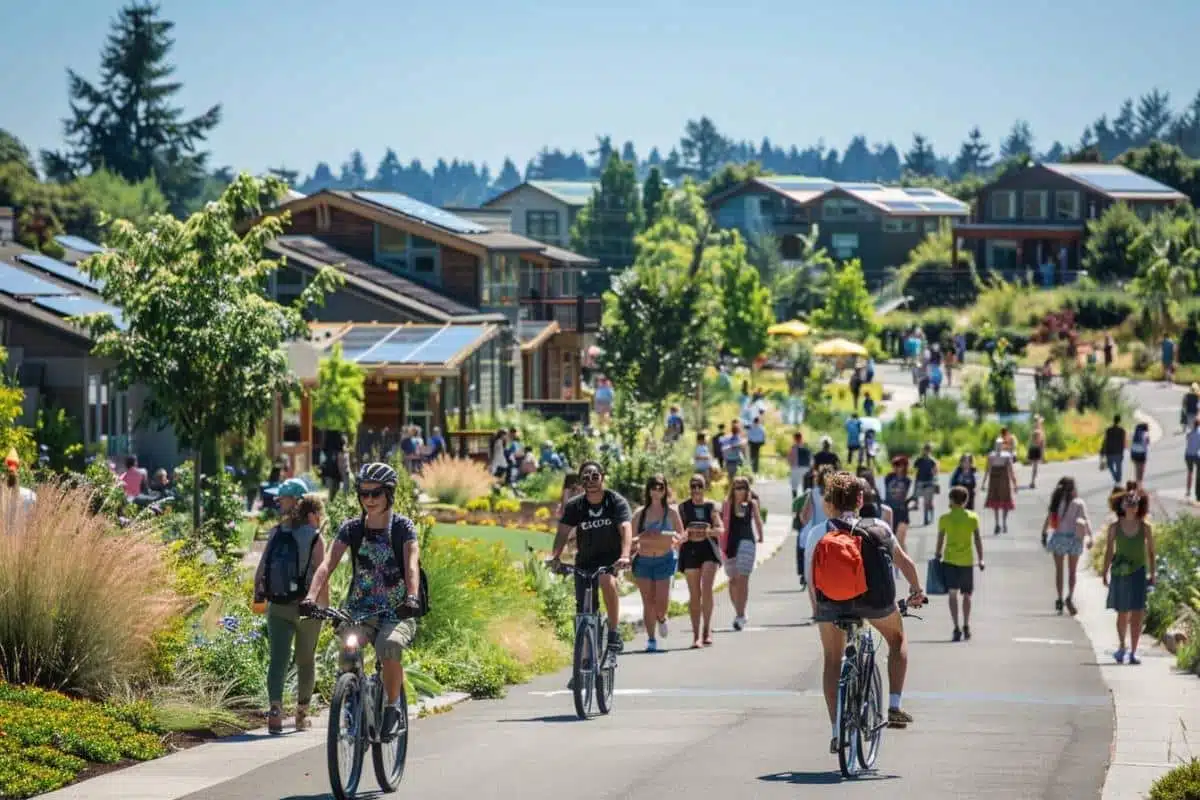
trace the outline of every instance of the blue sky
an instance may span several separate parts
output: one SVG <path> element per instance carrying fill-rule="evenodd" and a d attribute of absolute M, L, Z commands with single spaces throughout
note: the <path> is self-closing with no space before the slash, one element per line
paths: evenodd
<path fill-rule="evenodd" d="M 1103 111 L 1113 113 L 1122 99 L 1158 86 L 1181 107 L 1200 89 L 1193 32 L 1200 29 L 1200 1 L 1154 0 L 1133 4 L 1119 0 L 863 0 L 815 3 L 808 0 L 608 0 L 604 3 L 519 0 L 354 0 L 339 2 L 240 0 L 163 0 L 164 14 L 177 23 L 174 57 L 184 105 L 193 113 L 222 102 L 225 120 L 209 141 L 215 163 L 256 170 L 282 164 L 309 173 L 319 159 L 337 166 L 358 146 L 373 168 L 388 145 L 407 159 L 465 158 L 488 161 L 495 171 L 507 154 L 521 167 L 543 145 L 587 150 L 598 132 L 634 141 L 643 157 L 654 144 L 666 151 L 677 140 L 686 119 L 708 113 L 729 136 L 804 146 L 821 138 L 840 149 L 856 133 L 906 147 L 915 129 L 929 135 L 939 152 L 954 151 L 974 123 L 995 144 L 1018 116 L 1030 120 L 1040 148 L 1057 138 L 1074 144 L 1084 127 Z M 0 60 L 0 123 L 35 149 L 59 146 L 67 106 L 65 69 L 95 77 L 102 43 L 119 3 L 106 0 L 43 0 L 6 13 Z"/>

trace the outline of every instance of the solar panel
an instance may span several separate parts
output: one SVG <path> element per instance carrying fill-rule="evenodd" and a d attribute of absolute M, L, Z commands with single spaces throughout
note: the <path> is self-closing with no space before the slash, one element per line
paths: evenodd
<path fill-rule="evenodd" d="M 54 295 L 66 295 L 73 294 L 72 290 L 52 283 L 11 265 L 5 264 L 0 264 L 0 292 L 15 297 L 49 296 Z"/>
<path fill-rule="evenodd" d="M 55 237 L 55 241 L 64 247 L 70 249 L 87 254 L 92 254 L 105 252 L 105 248 L 81 237 L 70 235 L 60 235 Z"/>
<path fill-rule="evenodd" d="M 783 191 L 823 191 L 829 189 L 834 185 L 832 181 L 827 181 L 819 179 L 812 179 L 804 178 L 790 179 L 764 178 L 763 181 L 774 187 Z"/>
<path fill-rule="evenodd" d="M 921 211 L 925 207 L 916 202 L 900 201 L 884 201 L 883 205 L 891 210 L 902 211 Z"/>
<path fill-rule="evenodd" d="M 409 354 L 407 360 L 412 363 L 445 364 L 481 337 L 486 329 L 480 326 L 451 326 L 442 329 L 433 337 Z"/>
<path fill-rule="evenodd" d="M 387 339 L 358 357 L 364 363 L 403 363 L 414 350 L 435 335 L 441 329 L 419 328 L 397 328 Z"/>
<path fill-rule="evenodd" d="M 968 207 L 965 203 L 941 200 L 943 201 L 926 201 L 921 204 L 924 208 L 933 211 L 943 211 L 950 212 L 967 213 Z"/>
<path fill-rule="evenodd" d="M 459 216 L 399 193 L 379 192 L 353 192 L 354 196 L 364 201 L 389 208 L 407 216 L 452 232 L 462 234 L 471 234 L 488 233 L 488 228 Z"/>
<path fill-rule="evenodd" d="M 17 259 L 38 269 L 66 280 L 76 285 L 97 291 L 102 288 L 102 283 L 87 276 L 79 269 L 42 254 L 20 254 Z"/>
<path fill-rule="evenodd" d="M 597 184 L 589 182 L 535 182 L 534 185 L 556 194 L 583 199 L 591 199 Z"/>
<path fill-rule="evenodd" d="M 76 296 L 58 296 L 56 297 L 39 297 L 34 300 L 35 304 L 59 314 L 64 317 L 69 317 L 100 312 L 109 312 L 118 328 L 124 328 L 124 321 L 119 309 L 113 306 L 98 300 Z"/>
<path fill-rule="evenodd" d="M 903 188 L 902 191 L 911 196 L 918 197 L 937 197 L 941 193 L 937 190 L 928 188 Z"/>
<path fill-rule="evenodd" d="M 885 187 L 876 183 L 839 183 L 838 186 L 843 189 L 850 191 L 866 192 L 883 191 Z"/>
<path fill-rule="evenodd" d="M 1170 193 L 1176 190 L 1133 171 L 1123 170 L 1089 168 L 1084 165 L 1059 165 L 1058 170 L 1075 178 L 1092 184 L 1107 192 L 1154 193 Z"/>

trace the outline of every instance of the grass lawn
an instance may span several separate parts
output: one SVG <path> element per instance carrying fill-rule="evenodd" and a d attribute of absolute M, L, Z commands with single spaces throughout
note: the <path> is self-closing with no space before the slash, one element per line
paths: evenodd
<path fill-rule="evenodd" d="M 540 551 L 548 551 L 552 547 L 554 538 L 553 534 L 521 529 L 511 529 L 500 526 L 461 525 L 453 523 L 436 523 L 433 527 L 433 535 L 451 537 L 462 539 L 477 539 L 489 542 L 502 542 L 514 555 L 523 556 L 526 552 L 527 544 Z"/>

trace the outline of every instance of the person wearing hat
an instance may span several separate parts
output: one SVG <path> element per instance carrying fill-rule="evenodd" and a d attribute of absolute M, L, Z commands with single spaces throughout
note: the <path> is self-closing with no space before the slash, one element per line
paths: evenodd
<path fill-rule="evenodd" d="M 9 531 L 14 529 L 18 520 L 17 513 L 26 514 L 31 510 L 36 502 L 36 495 L 31 489 L 20 486 L 19 473 L 21 461 L 15 448 L 10 448 L 5 460 L 6 471 L 3 494 L 0 498 L 0 519 L 4 520 L 4 530 Z"/>
<path fill-rule="evenodd" d="M 1181 416 L 1180 421 L 1182 430 L 1186 433 L 1190 424 L 1200 413 L 1200 384 L 1193 382 L 1184 396 L 1182 401 Z"/>

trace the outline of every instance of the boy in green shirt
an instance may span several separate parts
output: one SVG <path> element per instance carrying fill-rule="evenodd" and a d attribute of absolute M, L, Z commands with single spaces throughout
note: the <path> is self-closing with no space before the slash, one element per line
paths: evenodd
<path fill-rule="evenodd" d="M 976 561 L 981 572 L 985 567 L 983 557 L 979 521 L 975 513 L 964 508 L 969 495 L 966 487 L 954 486 L 949 493 L 950 511 L 939 518 L 936 556 L 941 562 L 944 583 L 948 591 L 950 612 L 954 626 L 953 642 L 971 638 L 969 619 L 972 605 L 973 583 L 973 571 Z M 958 597 L 961 592 L 963 599 L 963 626 L 959 628 Z"/>

